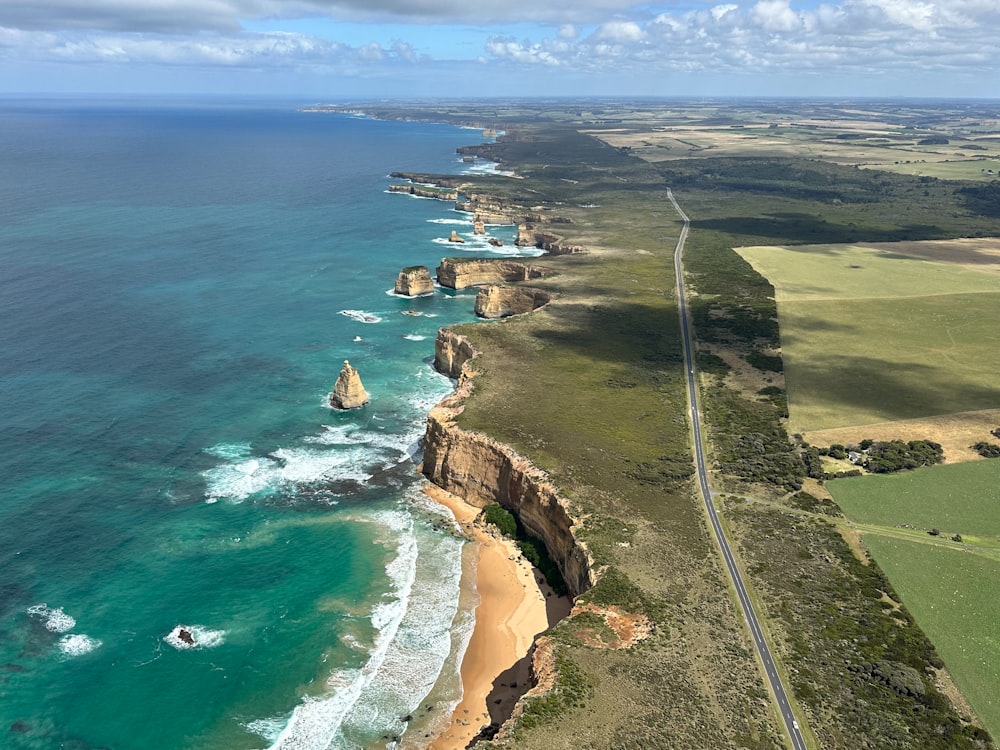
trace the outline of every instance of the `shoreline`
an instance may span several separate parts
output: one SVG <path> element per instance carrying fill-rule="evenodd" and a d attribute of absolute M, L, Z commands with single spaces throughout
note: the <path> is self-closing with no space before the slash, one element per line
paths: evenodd
<path fill-rule="evenodd" d="M 568 597 L 556 597 L 540 574 L 521 554 L 513 540 L 503 538 L 484 525 L 474 523 L 481 509 L 429 482 L 424 487 L 425 494 L 451 511 L 463 532 L 476 547 L 475 581 L 464 579 L 461 586 L 479 597 L 474 611 L 475 624 L 460 666 L 462 696 L 452 713 L 447 727 L 430 741 L 410 741 L 404 736 L 401 748 L 425 748 L 429 750 L 463 750 L 486 727 L 501 724 L 510 716 L 516 702 L 530 687 L 530 651 L 538 635 L 569 614 L 572 604 Z"/>

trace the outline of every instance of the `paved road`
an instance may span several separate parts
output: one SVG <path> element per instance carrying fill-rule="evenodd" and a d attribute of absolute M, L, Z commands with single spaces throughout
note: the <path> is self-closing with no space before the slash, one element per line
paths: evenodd
<path fill-rule="evenodd" d="M 675 250 L 674 260 L 678 291 L 678 300 L 691 409 L 691 419 L 694 436 L 696 463 L 702 495 L 717 543 L 721 550 L 729 576 L 735 588 L 758 655 L 763 665 L 787 733 L 790 738 L 794 750 L 806 750 L 806 746 L 788 701 L 787 694 L 762 631 L 752 603 L 716 512 L 708 482 L 706 464 L 702 445 L 701 424 L 695 376 L 695 369 L 690 320 L 688 314 L 682 267 L 682 254 L 689 230 L 689 219 L 678 204 L 669 188 L 666 195 L 684 222 Z"/>

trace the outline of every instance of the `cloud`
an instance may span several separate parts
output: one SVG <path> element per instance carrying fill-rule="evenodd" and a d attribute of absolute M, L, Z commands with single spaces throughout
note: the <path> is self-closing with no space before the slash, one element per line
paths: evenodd
<path fill-rule="evenodd" d="M 238 30 L 242 21 L 274 19 L 325 18 L 375 23 L 381 22 L 494 24 L 539 22 L 554 25 L 603 22 L 614 13 L 627 11 L 637 5 L 636 0 L 576 0 L 572 3 L 554 0 L 484 0 L 474 3 L 463 0 L 1 0 L 0 5 L 0 25 L 8 28 L 60 30 L 84 29 L 165 33 L 188 33 L 196 31 L 232 32 Z"/>
<path fill-rule="evenodd" d="M 702 72 L 706 74 L 739 75 L 781 71 L 788 75 L 815 74 L 856 76 L 912 74 L 913 70 L 981 72 L 985 69 L 1000 73 L 1000 48 L 992 37 L 1000 19 L 1000 4 L 993 0 L 845 0 L 798 8 L 793 0 L 756 0 L 742 3 L 731 2 L 676 12 L 663 12 L 649 19 L 627 21 L 616 19 L 602 24 L 589 36 L 575 39 L 563 37 L 520 42 L 510 41 L 486 49 L 494 59 L 527 64 L 537 63 L 596 73 L 614 71 Z"/>
<path fill-rule="evenodd" d="M 190 36 L 78 32 L 59 34 L 49 32 L 16 30 L 0 28 L 0 60 L 16 57 L 22 60 L 84 64 L 100 63 L 129 66 L 166 66 L 178 68 L 271 69 L 327 70 L 332 71 L 345 67 L 356 71 L 357 66 L 385 64 L 408 65 L 417 62 L 417 55 L 405 42 L 396 42 L 387 49 L 372 43 L 356 47 L 307 35 L 281 32 L 222 34 L 201 34 Z"/>

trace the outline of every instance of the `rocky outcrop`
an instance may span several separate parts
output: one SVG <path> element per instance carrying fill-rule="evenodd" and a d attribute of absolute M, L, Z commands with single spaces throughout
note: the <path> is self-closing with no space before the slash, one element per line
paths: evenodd
<path fill-rule="evenodd" d="M 358 371 L 345 359 L 343 367 L 329 397 L 329 402 L 332 407 L 344 410 L 360 408 L 369 402 L 370 398 L 361 381 Z"/>
<path fill-rule="evenodd" d="M 553 298 L 552 294 L 544 290 L 527 287 L 490 285 L 480 288 L 475 303 L 475 314 L 480 317 L 491 319 L 503 318 L 533 311 L 549 303 Z"/>
<path fill-rule="evenodd" d="M 402 269 L 398 275 L 394 288 L 394 293 L 406 296 L 416 296 L 434 293 L 434 285 L 429 270 L 426 266 L 413 266 Z"/>
<path fill-rule="evenodd" d="M 465 370 L 465 365 L 478 354 L 466 337 L 454 333 L 451 329 L 443 328 L 438 331 L 435 343 L 435 353 L 434 366 L 437 371 L 453 379 L 462 380 L 470 373 Z"/>
<path fill-rule="evenodd" d="M 499 238 L 491 237 L 487 239 L 488 244 L 494 247 L 504 247 L 504 241 Z"/>
<path fill-rule="evenodd" d="M 553 255 L 574 254 L 584 252 L 583 246 L 564 244 L 564 238 L 550 232 L 540 230 L 529 224 L 520 224 L 515 242 L 516 247 L 535 247 Z"/>
<path fill-rule="evenodd" d="M 542 277 L 550 273 L 550 269 L 516 260 L 493 258 L 444 258 L 436 270 L 438 282 L 445 288 L 460 289 L 475 285 L 522 281 Z"/>
<path fill-rule="evenodd" d="M 431 198 L 449 201 L 453 201 L 458 198 L 458 194 L 457 190 L 414 184 L 392 184 L 388 186 L 389 192 L 407 194 L 427 198 Z"/>
<path fill-rule="evenodd" d="M 462 360 L 461 351 L 473 349 L 457 340 L 452 332 L 440 333 L 451 341 L 435 349 L 451 349 L 453 354 L 447 370 L 451 374 L 459 361 L 459 385 L 455 392 L 430 411 L 424 438 L 421 471 L 433 483 L 479 507 L 496 502 L 516 516 L 529 534 L 541 540 L 558 566 L 571 595 L 575 597 L 591 588 L 596 580 L 592 556 L 584 543 L 575 536 L 579 520 L 573 516 L 569 502 L 561 497 L 544 473 L 509 447 L 484 434 L 461 429 L 453 419 L 463 410 L 463 401 L 470 393 L 475 374 L 468 359 Z M 441 363 L 436 361 L 438 368 L 445 371 Z"/>
<path fill-rule="evenodd" d="M 485 228 L 485 224 L 483 220 L 477 216 L 474 220 L 473 225 L 473 231 L 475 235 L 484 235 L 486 232 Z"/>
<path fill-rule="evenodd" d="M 456 230 L 452 230 L 448 238 L 448 242 L 455 243 L 463 243 L 466 241 L 460 236 L 459 236 Z"/>
<path fill-rule="evenodd" d="M 426 173 L 396 171 L 390 174 L 390 178 L 407 180 L 413 183 L 420 183 L 424 185 L 436 186 L 440 188 L 459 189 L 464 180 L 461 177 Z"/>

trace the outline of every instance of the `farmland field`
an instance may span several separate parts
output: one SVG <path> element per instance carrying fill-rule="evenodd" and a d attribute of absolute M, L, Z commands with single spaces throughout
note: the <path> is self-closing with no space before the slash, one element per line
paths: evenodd
<path fill-rule="evenodd" d="M 1000 561 L 940 546 L 867 534 L 864 541 L 915 619 L 932 640 L 956 682 L 975 710 L 987 729 L 994 736 L 1000 736 L 1000 627 L 1000 599 L 995 594 L 1000 576 Z"/>
<path fill-rule="evenodd" d="M 995 375 L 1000 367 L 1000 334 L 993 322 L 1000 307 L 997 256 L 968 247 L 962 252 L 942 248 L 940 254 L 960 262 L 927 260 L 935 255 L 930 243 L 901 243 L 897 246 L 824 245 L 789 248 L 767 247 L 742 248 L 739 252 L 775 286 L 789 403 L 790 431 L 804 433 L 815 430 L 887 422 L 1000 407 L 1000 394 Z"/>
<path fill-rule="evenodd" d="M 994 459 L 947 466 L 928 467 L 910 472 L 835 480 L 827 485 L 840 507 L 850 519 L 861 523 L 885 526 L 911 525 L 926 530 L 937 528 L 949 535 L 957 533 L 964 537 L 975 536 L 989 537 L 992 542 L 1000 542 L 1000 460 Z"/>

